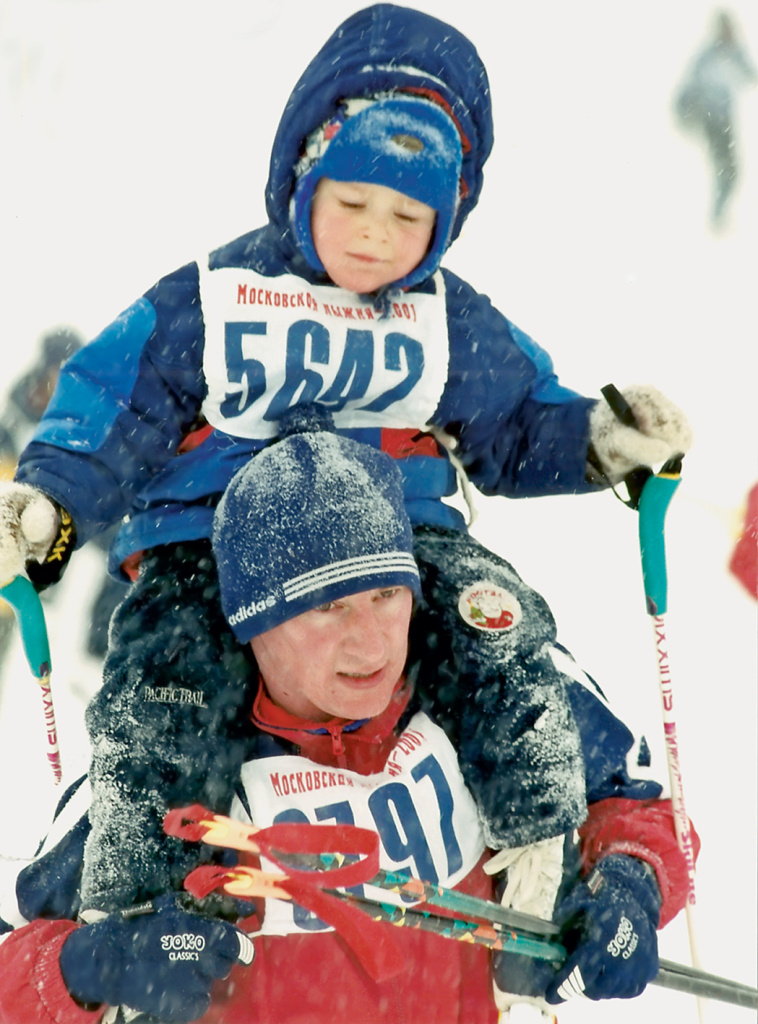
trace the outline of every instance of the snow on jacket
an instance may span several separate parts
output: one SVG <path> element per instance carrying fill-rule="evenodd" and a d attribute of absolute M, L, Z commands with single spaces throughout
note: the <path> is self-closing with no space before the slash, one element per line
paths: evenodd
<path fill-rule="evenodd" d="M 383 866 L 405 869 L 485 898 L 492 896 L 492 879 L 482 871 L 483 838 L 470 797 L 462 783 L 452 745 L 404 687 L 383 715 L 366 723 L 313 725 L 286 714 L 260 694 L 253 709 L 250 759 L 244 765 L 235 816 L 261 824 L 286 821 L 367 823 L 380 836 Z M 408 968 L 389 982 L 375 985 L 347 954 L 340 938 L 290 903 L 256 908 L 255 934 L 256 956 L 251 968 L 237 967 L 226 981 L 218 983 L 204 1024 L 300 1024 L 426 1020 L 442 1024 L 494 1024 L 489 950 L 408 929 L 391 929 Z M 57 964 L 61 946 L 76 923 L 83 852 L 88 830 L 88 783 L 80 779 L 64 797 L 51 832 L 36 860 L 23 869 L 0 905 L 0 928 L 9 931 L 0 945 L 0 1024 L 79 1024 L 100 1019 L 104 1011 L 89 1012 L 76 1005 L 68 995 Z M 584 870 L 606 854 L 623 852 L 646 860 L 655 870 L 663 898 L 662 923 L 682 908 L 687 892 L 686 866 L 677 850 L 670 802 L 659 800 L 659 784 L 629 777 L 627 761 L 639 772 L 635 740 L 586 679 L 569 681 L 569 692 L 583 738 L 590 814 L 581 831 Z M 394 822 L 416 818 L 420 826 L 401 835 Z"/>
<path fill-rule="evenodd" d="M 208 536 L 214 506 L 232 475 L 250 455 L 271 441 L 279 415 L 295 404 L 317 400 L 332 410 L 338 430 L 384 449 L 399 460 L 412 522 L 464 528 L 461 515 L 440 499 L 455 492 L 455 474 L 446 452 L 424 432 L 430 424 L 456 436 L 469 477 L 483 493 L 520 496 L 587 491 L 588 412 L 593 402 L 559 386 L 549 356 L 468 284 L 444 268 L 412 290 L 388 295 L 381 313 L 371 301 L 340 289 L 308 267 L 293 239 L 288 216 L 295 168 L 306 134 L 333 114 L 341 97 L 407 89 L 439 102 L 452 112 L 464 139 L 463 196 L 452 233 L 454 239 L 478 200 L 493 134 L 487 74 L 471 42 L 448 25 L 413 10 L 380 3 L 350 17 L 317 54 L 291 93 L 274 140 L 266 194 L 268 223 L 163 277 L 68 363 L 42 423 L 20 461 L 17 478 L 42 489 L 73 515 L 79 544 L 126 515 L 112 555 L 112 571 L 145 547 Z"/>

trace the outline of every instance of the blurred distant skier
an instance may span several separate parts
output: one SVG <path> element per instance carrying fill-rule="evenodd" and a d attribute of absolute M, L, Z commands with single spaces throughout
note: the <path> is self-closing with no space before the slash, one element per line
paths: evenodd
<path fill-rule="evenodd" d="M 45 333 L 39 341 L 39 355 L 33 366 L 11 386 L 0 414 L 0 479 L 12 480 L 20 453 L 29 441 L 46 408 L 57 382 L 61 364 L 83 346 L 83 339 L 75 331 L 66 327 L 57 327 Z M 11 606 L 0 600 L 0 664 L 4 658 L 13 634 L 14 617 Z"/>
<path fill-rule="evenodd" d="M 0 479 L 12 479 L 21 452 L 31 440 L 54 392 L 62 365 L 84 345 L 85 340 L 79 332 L 68 326 L 57 326 L 43 333 L 38 343 L 38 355 L 31 368 L 15 381 L 7 394 L 4 407 L 0 413 Z M 125 593 L 125 585 L 109 576 L 103 567 L 104 578 L 91 608 L 90 626 L 87 637 L 87 653 L 92 657 L 103 658 L 107 648 L 107 635 L 111 614 Z M 13 631 L 13 614 L 9 605 L 0 600 L 0 663 L 4 659 Z M 105 553 L 118 528 L 114 527 L 99 536 L 95 542 Z"/>
<path fill-rule="evenodd" d="M 713 204 L 711 216 L 714 227 L 723 223 L 727 205 L 733 193 L 738 176 L 738 157 L 735 126 L 735 99 L 738 88 L 757 81 L 756 69 L 746 51 L 738 41 L 735 25 L 730 15 L 723 11 L 717 15 L 712 40 L 696 55 L 677 94 L 675 106 L 678 122 L 684 130 L 703 136 L 706 142 L 714 174 Z"/>
<path fill-rule="evenodd" d="M 740 582 L 751 596 L 758 599 L 758 482 L 752 486 L 747 496 L 741 526 L 729 562 L 729 568 L 734 577 Z"/>
<path fill-rule="evenodd" d="M 48 404 L 57 383 L 60 369 L 63 363 L 83 346 L 85 339 L 70 327 L 60 326 L 45 332 L 39 342 L 39 353 L 33 366 L 13 384 L 6 400 L 6 405 L 2 413 L 2 425 L 14 440 L 17 455 L 28 443 Z"/>

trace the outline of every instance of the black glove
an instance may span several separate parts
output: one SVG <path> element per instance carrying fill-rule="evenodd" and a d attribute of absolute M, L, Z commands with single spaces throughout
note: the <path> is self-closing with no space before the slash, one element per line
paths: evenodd
<path fill-rule="evenodd" d="M 556 911 L 555 920 L 562 928 L 562 940 L 570 955 L 546 989 L 547 1003 L 558 1004 L 574 995 L 583 994 L 593 1000 L 636 997 L 658 973 L 657 928 L 661 904 L 661 898 L 653 870 L 637 858 L 621 855 L 609 855 L 601 860 L 587 877 L 574 887 Z"/>
<path fill-rule="evenodd" d="M 73 998 L 85 1006 L 104 1004 L 114 1006 L 124 1005 L 170 1022 L 185 1024 L 202 1016 L 210 1006 L 210 993 L 214 980 L 228 975 L 235 962 L 252 963 L 254 947 L 248 936 L 227 922 L 186 913 L 177 906 L 174 896 L 168 895 L 153 901 L 154 912 L 131 917 L 116 913 L 96 923 L 82 926 L 67 938 L 61 950 L 60 967 L 64 982 Z"/>

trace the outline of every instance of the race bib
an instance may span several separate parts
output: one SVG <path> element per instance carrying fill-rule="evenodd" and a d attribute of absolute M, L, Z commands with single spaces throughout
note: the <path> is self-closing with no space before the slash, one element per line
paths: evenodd
<path fill-rule="evenodd" d="M 390 315 L 383 318 L 353 293 L 331 286 L 309 285 L 295 274 L 267 278 L 248 269 L 226 268 L 209 271 L 200 265 L 200 288 L 205 328 L 204 370 L 208 391 L 202 411 L 210 424 L 234 436 L 264 440 L 275 436 L 277 420 L 294 405 L 318 402 L 331 410 L 338 428 L 424 428 L 439 404 L 448 374 L 448 342 L 444 284 L 441 273 L 435 276 L 436 294 L 413 294 L 392 303 Z"/>
<path fill-rule="evenodd" d="M 417 713 L 401 735 L 382 772 L 366 776 L 345 769 L 328 768 L 299 756 L 287 755 L 250 761 L 242 768 L 242 782 L 255 826 L 264 827 L 278 823 L 347 824 L 370 829 L 379 835 L 381 869 L 400 871 L 426 881 L 452 888 L 473 869 L 486 848 L 476 807 L 461 775 L 455 751 L 443 731 L 423 713 Z M 273 934 L 324 930 L 328 927 L 311 913 L 288 900 L 267 899 L 262 933 Z M 366 885 L 355 887 L 355 894 L 401 905 L 401 896 Z M 241 801 L 235 800 L 231 813 L 237 819 L 250 821 Z M 263 870 L 279 872 L 273 864 L 262 857 Z"/>

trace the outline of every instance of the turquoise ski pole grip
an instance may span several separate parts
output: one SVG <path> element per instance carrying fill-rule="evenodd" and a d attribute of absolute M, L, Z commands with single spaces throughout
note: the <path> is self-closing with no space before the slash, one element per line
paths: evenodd
<path fill-rule="evenodd" d="M 31 582 L 25 576 L 17 576 L 12 580 L 0 588 L 0 595 L 13 609 L 19 626 L 24 652 L 32 674 L 38 679 L 49 676 L 51 671 L 49 643 L 44 615 L 40 599 Z"/>
<path fill-rule="evenodd" d="M 0 588 L 0 596 L 12 607 L 19 626 L 24 652 L 31 671 L 40 687 L 43 705 L 47 738 L 47 758 L 52 768 L 56 785 L 61 782 L 62 772 L 55 716 L 50 682 L 51 662 L 47 630 L 41 601 L 34 587 L 28 578 L 19 575 Z"/>
<path fill-rule="evenodd" d="M 653 616 L 666 614 L 667 606 L 667 578 L 664 527 L 664 522 L 669 505 L 681 480 L 681 458 L 677 457 L 666 463 L 658 474 L 650 476 L 643 487 L 639 502 L 639 516 L 638 525 L 644 588 L 648 614 Z"/>

